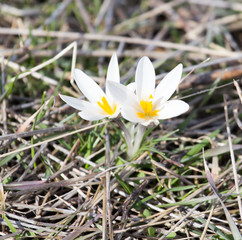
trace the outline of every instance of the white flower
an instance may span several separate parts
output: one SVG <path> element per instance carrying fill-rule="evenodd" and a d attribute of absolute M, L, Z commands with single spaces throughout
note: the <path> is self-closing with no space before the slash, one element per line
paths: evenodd
<path fill-rule="evenodd" d="M 109 82 L 108 87 L 111 92 L 113 97 L 121 106 L 121 112 L 123 117 L 128 120 L 135 123 L 139 123 L 146 126 L 153 122 L 158 125 L 159 121 L 158 120 L 171 118 L 179 115 L 185 112 L 189 109 L 189 105 L 183 101 L 179 100 L 169 100 L 169 99 L 175 91 L 179 84 L 181 78 L 182 72 L 182 64 L 177 65 L 172 71 L 170 71 L 158 85 L 155 89 L 155 71 L 153 65 L 148 57 L 143 57 L 139 62 L 137 68 L 135 78 L 135 89 L 136 93 L 129 88 L 117 83 Z"/>
<path fill-rule="evenodd" d="M 119 70 L 117 56 L 114 52 L 110 61 L 107 72 L 106 83 L 106 95 L 104 92 L 98 85 L 98 84 L 79 69 L 75 69 L 74 74 L 74 78 L 77 85 L 80 90 L 83 94 L 89 101 L 81 100 L 73 97 L 62 95 L 60 93 L 60 97 L 69 105 L 78 110 L 80 110 L 79 114 L 82 118 L 86 120 L 93 121 L 102 119 L 106 117 L 113 118 L 117 116 L 120 112 L 120 108 L 117 103 L 113 98 L 107 88 L 107 83 L 111 81 L 118 83 L 120 82 Z"/>

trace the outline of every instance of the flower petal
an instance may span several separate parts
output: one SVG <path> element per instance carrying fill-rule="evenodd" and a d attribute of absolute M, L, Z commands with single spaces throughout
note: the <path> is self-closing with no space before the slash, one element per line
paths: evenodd
<path fill-rule="evenodd" d="M 129 107 L 125 107 L 121 109 L 121 113 L 124 118 L 129 121 L 135 123 L 140 123 L 144 121 L 143 119 L 139 118 L 137 114 L 137 110 L 134 108 Z"/>
<path fill-rule="evenodd" d="M 156 118 L 148 119 L 143 119 L 139 117 L 138 118 L 137 111 L 137 110 L 133 108 L 127 107 L 126 108 L 122 108 L 121 113 L 124 118 L 129 121 L 135 123 L 139 123 L 144 126 L 147 126 L 153 122 L 153 124 L 154 122 L 156 126 L 159 122 L 157 119 L 157 116 Z"/>
<path fill-rule="evenodd" d="M 138 64 L 136 71 L 135 77 L 136 87 L 136 93 L 140 101 L 141 100 L 148 100 L 150 96 L 154 94 L 155 84 L 155 71 L 152 63 L 149 58 L 145 56 L 146 57 L 142 57 Z"/>
<path fill-rule="evenodd" d="M 82 71 L 78 69 L 75 69 L 74 73 L 74 77 L 79 89 L 91 103 L 96 104 L 98 103 L 96 102 L 101 100 L 100 99 L 105 95 L 103 91 L 94 80 L 93 80 Z"/>
<path fill-rule="evenodd" d="M 108 88 L 107 87 L 107 83 L 108 81 L 112 81 L 118 83 L 120 82 L 120 77 L 119 70 L 118 61 L 116 53 L 114 53 L 111 58 L 107 71 L 106 82 L 106 93 L 107 97 L 110 102 L 110 104 L 114 105 L 112 97 Z"/>
<path fill-rule="evenodd" d="M 60 94 L 59 95 L 63 101 L 64 101 L 69 105 L 74 108 L 81 111 L 88 111 L 92 112 L 96 114 L 102 114 L 102 109 L 101 109 L 97 106 L 89 102 L 72 97 Z"/>
<path fill-rule="evenodd" d="M 83 111 L 78 113 L 80 117 L 86 120 L 91 121 L 96 121 L 104 118 L 108 116 L 100 114 L 98 114 L 98 113 L 86 110 L 87 111 Z"/>
<path fill-rule="evenodd" d="M 141 123 L 143 126 L 147 126 L 151 124 L 151 123 L 155 123 L 153 124 L 157 125 L 159 124 L 159 121 L 156 119 L 151 119 L 146 121 L 145 121 Z"/>
<path fill-rule="evenodd" d="M 139 105 L 137 99 L 135 95 L 130 89 L 125 86 L 124 85 L 109 81 L 107 84 L 107 88 L 108 88 L 112 96 L 115 100 L 117 102 L 123 107 L 127 107 L 127 106 L 138 109 Z"/>
<path fill-rule="evenodd" d="M 60 94 L 59 93 L 60 98 L 69 105 L 74 108 L 81 111 L 84 110 L 84 109 L 89 107 L 89 105 L 91 105 L 89 102 L 76 98 Z"/>
<path fill-rule="evenodd" d="M 128 88 L 133 92 L 135 92 L 136 88 L 136 83 L 134 82 L 132 82 L 128 84 L 127 87 Z"/>
<path fill-rule="evenodd" d="M 113 53 L 113 54 L 109 63 L 109 65 L 107 71 L 107 75 L 106 80 L 109 81 L 113 81 L 119 83 L 120 81 L 120 77 L 119 70 L 118 61 L 116 53 Z"/>
<path fill-rule="evenodd" d="M 159 114 L 158 120 L 159 119 L 167 119 L 175 117 L 184 113 L 189 109 L 189 105 L 185 102 L 181 100 L 169 100 L 171 101 L 167 101 L 162 107 L 158 114 Z"/>
<path fill-rule="evenodd" d="M 159 100 L 163 102 L 167 101 L 170 98 L 177 88 L 181 79 L 183 66 L 181 65 L 183 64 L 178 64 L 174 69 L 169 72 L 157 86 L 155 91 L 154 102 L 158 100 Z"/>

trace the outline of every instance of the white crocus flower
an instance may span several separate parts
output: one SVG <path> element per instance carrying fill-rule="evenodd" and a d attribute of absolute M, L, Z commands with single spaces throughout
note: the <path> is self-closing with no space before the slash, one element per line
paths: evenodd
<path fill-rule="evenodd" d="M 159 122 L 158 120 L 171 118 L 179 115 L 185 112 L 189 109 L 189 105 L 181 100 L 169 100 L 169 99 L 178 87 L 181 78 L 182 72 L 182 64 L 177 65 L 172 71 L 170 71 L 158 85 L 155 89 L 155 71 L 153 65 L 148 57 L 143 57 L 139 62 L 137 68 L 135 78 L 135 92 L 129 88 L 117 83 L 109 82 L 108 87 L 114 98 L 121 106 L 121 112 L 123 117 L 128 120 L 135 123 L 139 123 L 146 126 L 153 122 L 153 123 L 158 124 Z"/>
<path fill-rule="evenodd" d="M 88 76 L 82 71 L 78 69 L 75 69 L 74 74 L 74 78 L 77 85 L 80 90 L 83 94 L 89 101 L 86 101 L 72 97 L 59 94 L 60 96 L 67 104 L 80 111 L 79 114 L 83 119 L 91 121 L 99 120 L 107 117 L 112 118 L 116 117 L 120 113 L 120 108 L 117 103 L 113 98 L 110 93 L 107 87 L 107 83 L 112 81 L 116 83 L 120 82 L 119 68 L 118 65 L 117 55 L 114 53 L 110 61 L 107 72 L 106 83 L 106 95 L 104 92 L 98 85 L 97 83 Z"/>

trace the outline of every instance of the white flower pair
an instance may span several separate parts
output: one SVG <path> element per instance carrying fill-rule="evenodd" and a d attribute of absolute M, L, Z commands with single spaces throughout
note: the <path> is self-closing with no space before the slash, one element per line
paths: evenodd
<path fill-rule="evenodd" d="M 128 86 L 120 85 L 120 79 L 118 63 L 116 54 L 113 54 L 108 67 L 106 81 L 106 95 L 103 91 L 94 81 L 83 72 L 81 70 L 75 69 L 74 76 L 77 85 L 81 91 L 90 102 L 63 95 L 59 95 L 66 103 L 80 111 L 79 114 L 83 119 L 91 121 L 98 120 L 108 117 L 109 118 L 116 118 L 121 111 L 122 116 L 127 120 L 134 123 L 139 123 L 146 126 L 153 122 L 153 123 L 158 124 L 160 120 L 175 117 L 185 112 L 189 109 L 189 105 L 183 101 L 179 100 L 168 100 L 178 87 L 182 73 L 182 64 L 177 65 L 173 70 L 166 75 L 155 89 L 155 71 L 153 65 L 148 57 L 142 57 L 138 64 L 135 76 L 135 82 Z"/>

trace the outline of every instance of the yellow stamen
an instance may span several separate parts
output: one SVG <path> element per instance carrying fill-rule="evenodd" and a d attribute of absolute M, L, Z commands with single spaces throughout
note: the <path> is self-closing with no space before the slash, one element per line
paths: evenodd
<path fill-rule="evenodd" d="M 114 114 L 117 108 L 117 103 L 114 107 L 114 109 L 112 109 L 107 100 L 105 97 L 106 96 L 103 96 L 100 103 L 98 100 L 97 105 L 98 103 L 99 107 L 103 109 L 107 114 L 112 115 Z"/>
<path fill-rule="evenodd" d="M 153 97 L 151 94 L 148 101 L 142 100 L 140 101 L 140 105 L 144 112 L 137 112 L 138 117 L 145 119 L 148 118 L 148 119 L 153 117 L 158 116 L 158 114 L 159 110 L 153 110 L 153 106 L 152 101 Z"/>

